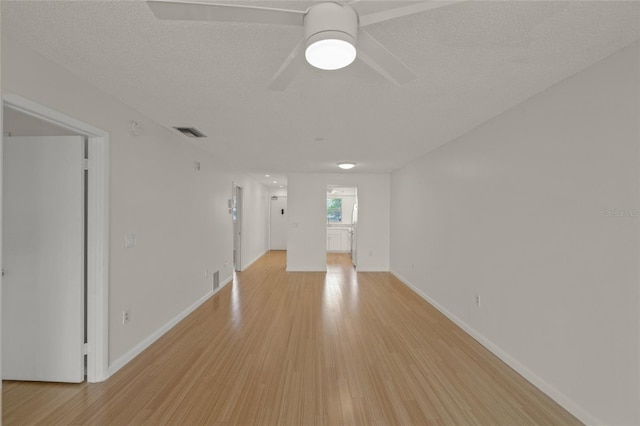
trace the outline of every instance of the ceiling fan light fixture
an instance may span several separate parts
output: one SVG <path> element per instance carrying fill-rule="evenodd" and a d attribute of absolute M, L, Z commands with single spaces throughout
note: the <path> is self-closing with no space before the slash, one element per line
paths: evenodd
<path fill-rule="evenodd" d="M 339 162 L 341 163 L 337 163 L 338 167 L 342 169 L 347 170 L 351 169 L 355 167 L 356 163 L 352 162 Z"/>
<path fill-rule="evenodd" d="M 310 7 L 304 18 L 305 42 L 305 58 L 310 65 L 323 70 L 335 70 L 343 68 L 352 63 L 356 57 L 356 51 L 358 28 L 358 15 L 352 7 L 334 2 L 327 1 L 316 3 Z"/>
<path fill-rule="evenodd" d="M 347 39 L 352 38 L 345 34 L 328 34 L 322 33 L 310 38 L 307 42 L 305 54 L 305 58 L 310 65 L 323 70 L 337 70 L 345 67 L 351 64 L 355 59 L 357 54 L 354 42 Z M 331 30 L 326 33 L 336 33 Z"/>
<path fill-rule="evenodd" d="M 269 7 L 228 4 L 229 0 L 219 4 L 214 0 L 203 2 L 185 2 L 185 0 L 145 0 L 147 4 L 158 20 L 210 22 L 225 22 L 255 24 L 301 26 L 304 30 L 304 36 L 287 57 L 270 82 L 269 90 L 284 91 L 306 61 L 319 69 L 336 70 L 346 67 L 355 60 L 356 56 L 385 78 L 396 84 L 404 84 L 416 79 L 417 75 L 369 34 L 363 27 L 401 17 L 412 15 L 457 2 L 457 0 L 436 2 L 429 1 L 419 2 L 414 5 L 402 5 L 360 16 L 351 5 L 360 0 L 315 0 L 306 10 L 273 8 Z"/>

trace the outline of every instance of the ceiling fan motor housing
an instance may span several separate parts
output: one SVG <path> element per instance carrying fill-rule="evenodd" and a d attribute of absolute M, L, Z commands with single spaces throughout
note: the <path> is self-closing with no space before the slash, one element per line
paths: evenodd
<path fill-rule="evenodd" d="M 355 47 L 356 43 L 358 28 L 358 16 L 356 12 L 352 7 L 332 2 L 322 2 L 314 5 L 310 7 L 304 18 L 304 25 L 306 45 L 307 47 L 317 41 L 325 39 L 336 39 L 345 41 L 351 44 Z"/>

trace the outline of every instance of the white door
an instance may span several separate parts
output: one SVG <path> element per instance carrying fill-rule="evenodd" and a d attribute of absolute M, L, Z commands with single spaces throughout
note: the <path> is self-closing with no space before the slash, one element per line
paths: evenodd
<path fill-rule="evenodd" d="M 287 197 L 277 196 L 279 197 L 272 197 L 271 200 L 270 227 L 270 250 L 286 250 L 287 242 Z"/>
<path fill-rule="evenodd" d="M 4 137 L 3 188 L 3 264 L 4 276 L 2 282 L 2 379 L 68 382 L 80 382 L 84 380 L 84 179 L 83 161 L 84 155 L 84 139 L 79 136 L 69 137 Z"/>

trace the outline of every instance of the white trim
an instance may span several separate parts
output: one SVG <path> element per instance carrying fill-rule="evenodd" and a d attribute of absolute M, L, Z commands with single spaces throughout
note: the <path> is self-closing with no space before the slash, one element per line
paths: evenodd
<path fill-rule="evenodd" d="M 108 375 L 111 376 L 135 358 L 176 325 L 222 289 L 234 279 L 230 277 L 222 283 L 219 288 L 213 291 L 210 291 L 198 300 L 139 343 L 126 353 L 116 360 L 109 366 Z"/>
<path fill-rule="evenodd" d="M 244 241 L 243 228 L 244 192 L 243 187 L 232 181 L 232 191 L 231 198 L 236 200 L 236 221 L 233 223 L 233 212 L 231 213 L 233 242 L 233 252 L 235 252 L 235 256 L 233 258 L 232 267 L 235 272 L 240 272 L 244 269 L 242 261 L 243 257 L 243 250 L 245 245 Z M 236 230 L 240 233 L 239 239 L 236 239 Z M 237 197 L 238 189 L 239 187 L 240 197 Z M 240 246 L 238 248 L 236 243 Z"/>
<path fill-rule="evenodd" d="M 74 118 L 42 105 L 16 94 L 9 92 L 5 92 L 2 97 L 5 104 L 15 110 L 51 124 L 91 137 L 109 137 L 108 133 Z"/>
<path fill-rule="evenodd" d="M 268 250 L 265 250 L 260 254 L 248 263 L 249 264 L 243 265 L 243 266 L 242 270 L 244 271 L 245 270 L 251 266 L 258 260 L 267 253 Z"/>
<path fill-rule="evenodd" d="M 3 128 L 4 104 L 0 101 L 0 269 L 2 266 L 2 214 L 3 192 L 3 150 L 4 129 Z M 2 284 L 2 278 L 0 275 L 0 366 L 2 366 L 1 357 L 2 350 L 1 349 L 1 329 L 2 331 L 1 322 L 2 290 L 1 292 Z M 4 405 L 2 399 L 2 372 L 0 367 L 0 420 L 3 414 L 2 406 Z M 2 69 L 1 64 L 1 54 L 0 57 L 0 74 Z M 0 91 L 2 85 L 0 84 Z M 2 80 L 0 75 L 0 81 Z"/>
<path fill-rule="evenodd" d="M 89 198 L 88 202 L 87 293 L 87 333 L 88 339 L 87 382 L 98 382 L 107 379 L 108 355 L 108 321 L 109 241 L 109 133 L 13 93 L 5 93 L 2 97 L 2 105 L 38 119 L 88 137 L 89 156 L 88 189 Z"/>
<path fill-rule="evenodd" d="M 588 425 L 601 425 L 605 423 L 598 419 L 578 404 L 552 386 L 487 338 L 453 314 L 429 296 L 423 292 L 399 274 L 391 270 L 390 273 L 439 311 L 477 341 L 535 386 L 584 423 Z"/>
<path fill-rule="evenodd" d="M 94 221 L 89 221 L 87 231 L 88 262 L 87 266 L 88 288 L 87 308 L 89 313 L 87 320 L 89 353 L 93 350 L 94 357 L 87 356 L 87 382 L 99 382 L 107 379 L 108 357 L 108 317 L 109 307 L 108 303 L 109 263 L 109 142 L 108 136 L 105 138 L 89 137 L 88 144 L 89 165 L 88 176 L 88 191 L 97 195 L 92 200 L 89 196 L 88 211 L 88 218 L 94 217 Z"/>
<path fill-rule="evenodd" d="M 637 345 L 638 363 L 638 367 L 637 371 L 638 377 L 636 378 L 637 382 L 637 391 L 640 396 L 640 282 L 636 282 L 637 288 L 637 301 L 636 308 L 638 313 L 637 317 L 638 325 Z M 640 404 L 637 404 L 637 419 L 640 424 Z M 637 262 L 638 274 L 636 276 L 640 277 L 640 257 Z M 640 162 L 640 151 L 639 149 L 637 161 Z M 637 237 L 640 239 L 640 226 L 639 228 Z M 640 178 L 636 184 L 640 185 Z M 640 204 L 635 207 L 640 208 Z"/>

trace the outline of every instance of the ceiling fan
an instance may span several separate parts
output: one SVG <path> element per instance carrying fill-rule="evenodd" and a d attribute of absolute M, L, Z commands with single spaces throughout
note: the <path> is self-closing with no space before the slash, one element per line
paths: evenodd
<path fill-rule="evenodd" d="M 460 2 L 462 0 L 446 1 L 424 1 L 360 16 L 354 8 L 359 0 L 345 2 L 324 1 L 313 4 L 305 11 L 291 10 L 237 5 L 155 0 L 148 0 L 147 4 L 158 19 L 218 22 L 234 22 L 300 26 L 304 28 L 304 36 L 285 61 L 270 82 L 269 89 L 284 91 L 295 76 L 306 59 L 312 66 L 327 70 L 334 70 L 342 68 L 353 62 L 357 57 L 386 78 L 396 84 L 404 84 L 415 79 L 417 75 L 362 28 L 369 25 Z"/>

